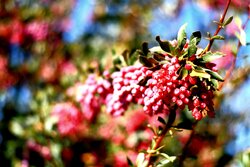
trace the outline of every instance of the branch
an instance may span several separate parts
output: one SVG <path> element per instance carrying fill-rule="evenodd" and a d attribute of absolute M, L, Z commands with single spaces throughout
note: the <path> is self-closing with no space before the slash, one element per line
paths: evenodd
<path fill-rule="evenodd" d="M 224 78 L 224 82 L 221 82 L 219 86 L 218 90 L 221 90 L 225 84 L 229 79 L 235 67 L 236 60 L 238 51 L 239 51 L 239 49 L 242 45 L 240 41 L 240 39 L 238 40 L 237 49 L 235 53 L 234 58 L 234 59 L 229 69 L 229 71 L 228 69 Z M 245 29 L 247 25 L 250 18 L 250 13 L 249 11 L 249 15 L 246 21 L 242 27 L 243 31 Z M 250 7 L 249 5 L 249 9 L 250 11 Z"/>
<path fill-rule="evenodd" d="M 226 14 L 228 10 L 229 6 L 231 2 L 231 0 L 228 0 L 227 3 L 226 8 L 225 8 L 223 13 L 219 21 L 217 29 L 213 36 L 219 35 L 218 34 L 222 28 L 222 25 L 224 21 Z M 210 50 L 212 45 L 214 41 L 214 39 L 211 39 L 209 42 L 208 47 L 207 45 L 206 51 L 209 51 Z"/>
<path fill-rule="evenodd" d="M 187 153 L 188 149 L 188 147 L 190 144 L 195 134 L 195 128 L 197 124 L 197 123 L 196 121 L 193 125 L 193 128 L 188 140 L 183 148 L 182 155 L 180 157 L 179 163 L 179 167 L 182 167 L 183 165 L 183 163 L 186 158 Z"/>
<path fill-rule="evenodd" d="M 167 121 L 166 125 L 163 130 L 159 136 L 158 135 L 156 139 L 156 143 L 155 146 L 151 149 L 154 150 L 155 150 L 160 147 L 162 141 L 171 127 L 172 127 L 173 122 L 174 123 L 176 116 L 177 105 L 174 105 L 172 109 L 170 111 L 168 122 Z M 147 153 L 146 159 L 147 163 L 146 167 L 150 167 L 151 166 L 153 162 L 152 161 L 152 155 L 150 152 L 148 155 Z"/>

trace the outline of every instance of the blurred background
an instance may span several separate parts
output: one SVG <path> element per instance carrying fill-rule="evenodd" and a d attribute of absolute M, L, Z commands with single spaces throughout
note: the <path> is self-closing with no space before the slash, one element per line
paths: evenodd
<path fill-rule="evenodd" d="M 205 39 L 207 32 L 214 33 L 217 26 L 213 21 L 219 19 L 226 4 L 226 0 L 83 0 L 0 0 L 0 161 L 0 166 L 6 167 L 11 166 L 111 166 L 127 166 L 127 155 L 134 163 L 137 151 L 148 147 L 151 134 L 147 131 L 146 124 L 152 120 L 140 112 L 133 109 L 121 118 L 112 118 L 104 112 L 96 113 L 90 116 L 83 116 L 83 120 L 71 120 L 74 131 L 69 135 L 59 135 L 56 125 L 59 121 L 51 115 L 52 111 L 57 104 L 63 108 L 69 107 L 72 112 L 82 109 L 74 98 L 78 91 L 73 88 L 85 81 L 90 72 L 97 74 L 112 66 L 112 57 L 119 55 L 126 49 L 133 51 L 141 47 L 142 42 L 147 41 L 150 47 L 157 45 L 155 36 L 160 35 L 162 39 L 172 40 L 176 38 L 179 27 L 188 22 L 187 31 L 188 38 L 195 31 L 201 30 L 203 37 L 199 47 L 205 47 L 209 41 Z M 234 16 L 233 22 L 220 32 L 226 39 L 214 43 L 212 50 L 219 50 L 227 55 L 216 62 L 222 76 L 236 64 L 232 74 L 223 86 L 222 91 L 218 93 L 215 99 L 216 115 L 214 119 L 204 119 L 198 124 L 185 161 L 184 166 L 202 166 L 207 167 L 220 166 L 250 166 L 250 82 L 249 78 L 250 66 L 250 23 L 246 23 L 249 18 L 249 0 L 232 0 L 226 18 Z M 171 155 L 179 155 L 189 135 L 190 131 L 184 131 L 183 134 L 178 134 L 175 140 L 167 138 L 166 151 Z M 138 124 L 130 123 L 133 118 L 140 118 Z M 71 118 L 69 112 L 62 116 L 66 120 Z"/>

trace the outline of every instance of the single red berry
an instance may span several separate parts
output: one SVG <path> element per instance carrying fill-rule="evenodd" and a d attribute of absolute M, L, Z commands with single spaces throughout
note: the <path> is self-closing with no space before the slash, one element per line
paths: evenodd
<path fill-rule="evenodd" d="M 190 64 L 186 64 L 185 67 L 185 69 L 189 71 L 192 70 L 192 66 Z"/>
<path fill-rule="evenodd" d="M 192 116 L 197 120 L 201 120 L 202 118 L 202 113 L 196 108 L 195 107 L 192 111 Z"/>
<path fill-rule="evenodd" d="M 199 107 L 200 105 L 200 101 L 197 97 L 196 99 L 194 99 L 193 103 L 195 107 Z"/>
<path fill-rule="evenodd" d="M 188 104 L 189 103 L 189 99 L 187 98 L 186 98 L 182 101 L 186 104 Z"/>
<path fill-rule="evenodd" d="M 206 107 L 206 103 L 202 102 L 200 105 L 201 109 L 205 109 Z"/>
<path fill-rule="evenodd" d="M 207 99 L 207 94 L 203 93 L 201 95 L 202 100 L 203 99 Z"/>
<path fill-rule="evenodd" d="M 191 61 L 192 61 L 196 60 L 196 55 L 192 55 L 191 58 L 190 56 L 188 60 Z"/>
<path fill-rule="evenodd" d="M 182 93 L 179 94 L 180 99 L 184 99 L 185 97 L 186 96 Z"/>
<path fill-rule="evenodd" d="M 180 93 L 180 89 L 178 88 L 177 87 L 174 91 L 174 95 L 179 95 Z"/>
<path fill-rule="evenodd" d="M 176 101 L 176 103 L 178 106 L 182 106 L 183 105 L 183 101 L 179 99 Z"/>

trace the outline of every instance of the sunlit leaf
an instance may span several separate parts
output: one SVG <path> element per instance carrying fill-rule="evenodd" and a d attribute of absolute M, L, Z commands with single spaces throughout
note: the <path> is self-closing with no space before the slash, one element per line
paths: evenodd
<path fill-rule="evenodd" d="M 217 79 L 219 81 L 224 81 L 224 79 L 216 72 L 209 70 L 207 70 L 207 74 L 208 72 L 212 77 L 213 78 Z"/>
<path fill-rule="evenodd" d="M 188 57 L 192 56 L 192 55 L 196 54 L 197 48 L 196 44 L 197 42 L 197 38 L 196 37 L 192 39 L 189 44 L 188 49 Z"/>
<path fill-rule="evenodd" d="M 223 24 L 224 27 L 231 23 L 233 19 L 233 16 L 230 16 Z"/>
<path fill-rule="evenodd" d="M 208 52 L 206 54 L 202 56 L 202 62 L 204 63 L 211 62 L 215 60 L 224 56 L 224 54 L 220 52 L 214 52 L 216 53 Z"/>
<path fill-rule="evenodd" d="M 185 45 L 187 37 L 186 32 L 187 23 L 183 25 L 182 25 L 179 30 L 178 32 L 177 39 L 178 43 L 178 47 L 181 51 L 182 50 L 184 45 Z"/>
<path fill-rule="evenodd" d="M 195 77 L 193 76 L 204 78 L 210 79 L 211 76 L 207 73 L 206 72 L 201 70 L 193 69 L 191 73 L 190 72 L 190 76 Z"/>
<path fill-rule="evenodd" d="M 201 32 L 200 31 L 197 31 L 193 32 L 190 38 L 190 41 L 192 41 L 192 39 L 196 38 L 196 45 L 198 45 L 201 40 Z"/>
<path fill-rule="evenodd" d="M 217 36 L 212 36 L 211 39 L 218 40 L 224 40 L 225 38 L 224 37 L 220 35 L 215 35 Z"/>

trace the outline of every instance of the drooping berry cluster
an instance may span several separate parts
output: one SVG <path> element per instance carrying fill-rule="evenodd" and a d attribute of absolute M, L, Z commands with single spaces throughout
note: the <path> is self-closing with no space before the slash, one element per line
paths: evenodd
<path fill-rule="evenodd" d="M 124 67 L 119 71 L 113 73 L 112 77 L 113 93 L 107 104 L 107 111 L 114 115 L 119 115 L 123 114 L 128 107 L 131 102 L 143 105 L 143 109 L 147 114 L 152 115 L 160 113 L 168 113 L 171 106 L 176 105 L 181 109 L 184 109 L 186 105 L 192 113 L 193 117 L 198 120 L 202 119 L 204 116 L 208 115 L 212 117 L 214 114 L 212 98 L 213 98 L 213 90 L 208 90 L 207 81 L 195 76 L 190 76 L 189 74 L 184 77 L 180 77 L 180 69 L 183 65 L 186 69 L 191 70 L 188 66 L 188 64 L 184 65 L 185 62 L 179 61 L 177 57 L 169 58 L 167 55 L 166 58 L 167 62 L 162 65 L 156 70 L 151 70 L 148 68 L 140 66 L 132 66 Z"/>

